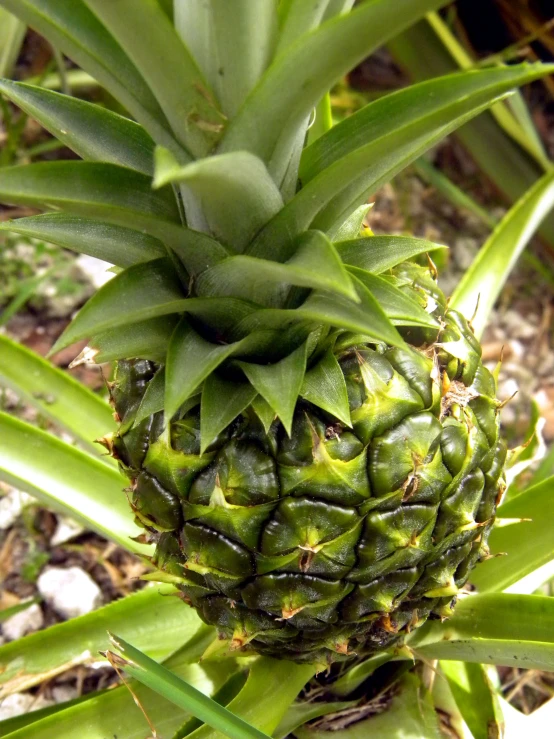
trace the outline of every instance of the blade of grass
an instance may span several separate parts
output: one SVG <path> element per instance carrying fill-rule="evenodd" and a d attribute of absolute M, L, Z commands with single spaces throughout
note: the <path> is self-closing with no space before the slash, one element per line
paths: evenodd
<path fill-rule="evenodd" d="M 120 668 L 140 682 L 215 729 L 219 730 L 232 739 L 269 739 L 268 735 L 251 726 L 242 719 L 177 676 L 116 635 L 110 634 L 110 641 L 123 657 L 109 653 L 110 661 L 116 668 Z"/>
<path fill-rule="evenodd" d="M 24 23 L 13 15 L 5 10 L 0 8 L 0 77 L 7 77 L 11 76 L 13 68 L 17 60 L 26 32 L 26 27 Z"/>

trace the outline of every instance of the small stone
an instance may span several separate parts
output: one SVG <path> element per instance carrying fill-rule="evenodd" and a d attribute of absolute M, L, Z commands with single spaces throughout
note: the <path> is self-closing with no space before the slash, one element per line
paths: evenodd
<path fill-rule="evenodd" d="M 8 493 L 0 498 L 0 530 L 5 530 L 11 527 L 15 522 L 21 513 L 24 507 L 33 499 L 27 494 L 11 488 Z"/>
<path fill-rule="evenodd" d="M 530 340 L 537 336 L 537 328 L 528 322 L 518 311 L 510 309 L 506 311 L 502 317 L 502 321 L 506 327 L 507 333 L 510 338 L 524 340 Z"/>
<path fill-rule="evenodd" d="M 100 259 L 83 254 L 76 259 L 76 263 L 81 270 L 87 277 L 93 285 L 98 289 L 115 276 L 114 273 L 108 271 L 112 266 L 111 264 Z"/>
<path fill-rule="evenodd" d="M 44 621 L 43 613 L 39 605 L 35 603 L 26 609 L 14 615 L 2 623 L 2 631 L 3 635 L 7 641 L 14 641 L 30 633 L 37 631 L 42 628 Z"/>
<path fill-rule="evenodd" d="M 467 270 L 472 264 L 479 249 L 479 242 L 477 239 L 469 237 L 460 237 L 455 240 L 453 251 L 453 254 L 456 265 L 463 270 Z"/>
<path fill-rule="evenodd" d="M 56 528 L 53 534 L 50 541 L 51 546 L 58 546 L 80 535 L 85 529 L 79 524 L 69 518 L 59 516 Z"/>
<path fill-rule="evenodd" d="M 38 577 L 37 586 L 40 593 L 47 603 L 63 617 L 68 619 L 80 616 L 90 612 L 101 605 L 102 599 L 102 594 L 98 586 L 87 573 L 78 567 L 63 568 L 49 567 Z"/>
<path fill-rule="evenodd" d="M 36 696 L 29 693 L 15 693 L 3 699 L 0 703 L 0 721 L 15 717 L 33 711 L 52 706 L 53 702 L 41 696 Z"/>
<path fill-rule="evenodd" d="M 52 696 L 55 703 L 62 703 L 67 702 L 76 698 L 80 695 L 79 694 L 76 686 L 66 685 L 59 685 L 52 688 Z"/>

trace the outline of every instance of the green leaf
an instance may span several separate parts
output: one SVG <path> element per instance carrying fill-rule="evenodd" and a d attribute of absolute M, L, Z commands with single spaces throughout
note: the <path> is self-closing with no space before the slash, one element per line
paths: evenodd
<path fill-rule="evenodd" d="M 252 406 L 255 412 L 262 424 L 267 435 L 272 424 L 276 418 L 276 414 L 273 409 L 261 395 L 257 395 L 252 402 Z"/>
<path fill-rule="evenodd" d="M 254 236 L 283 206 L 282 197 L 262 161 L 244 150 L 215 156 L 181 167 L 168 150 L 157 148 L 156 153 L 156 174 L 154 182 L 155 188 L 177 182 L 185 185 L 198 197 L 211 231 L 215 237 L 238 251 L 244 250 Z"/>
<path fill-rule="evenodd" d="M 0 77 L 11 76 L 14 66 L 17 61 L 24 38 L 27 30 L 25 24 L 9 13 L 0 8 Z"/>
<path fill-rule="evenodd" d="M 94 361 L 98 364 L 119 359 L 128 359 L 137 358 L 148 359 L 155 362 L 164 362 L 172 334 L 178 322 L 178 317 L 173 315 L 167 315 L 127 325 L 123 324 L 94 336 L 89 343 L 89 347 L 98 352 L 94 357 Z"/>
<path fill-rule="evenodd" d="M 70 4 L 63 0 L 1 0 L 0 4 L 47 38 L 53 45 L 61 50 L 106 88 L 156 140 L 168 147 L 179 150 L 171 135 L 169 126 L 158 104 L 141 75 L 117 42 L 84 4 L 83 0 L 72 0 Z"/>
<path fill-rule="evenodd" d="M 329 350 L 305 375 L 300 392 L 301 396 L 310 402 L 330 413 L 343 423 L 350 427 L 352 426 L 347 391 L 343 373 L 333 352 Z"/>
<path fill-rule="evenodd" d="M 3 168 L 0 172 L 0 197 L 6 202 L 50 209 L 61 209 L 74 214 L 107 220 L 114 223 L 151 232 L 163 228 L 164 223 L 179 223 L 179 215 L 173 195 L 169 190 L 152 192 L 150 178 L 137 172 L 111 164 L 77 161 L 58 161 Z"/>
<path fill-rule="evenodd" d="M 287 167 L 298 128 L 333 84 L 376 48 L 431 10 L 443 4 L 442 0 L 398 0 L 392 5 L 385 0 L 364 3 L 350 14 L 330 20 L 314 31 L 297 40 L 286 52 L 277 56 L 236 116 L 230 123 L 220 146 L 221 152 L 245 149 L 255 154 L 267 163 L 271 173 L 277 183 L 281 182 Z"/>
<path fill-rule="evenodd" d="M 275 0 L 258 0 L 254 3 L 249 0 L 235 0 L 231 3 L 221 0 L 209 0 L 203 3 L 175 2 L 175 26 L 212 88 L 224 114 L 230 118 L 234 117 L 247 96 L 255 86 L 268 64 L 274 49 L 276 26 Z"/>
<path fill-rule="evenodd" d="M 357 208 L 334 230 L 329 230 L 328 235 L 335 243 L 336 248 L 339 249 L 339 242 L 355 239 L 358 240 L 361 231 L 364 225 L 364 220 L 373 206 L 372 202 L 369 204 L 365 203 Z"/>
<path fill-rule="evenodd" d="M 237 344 L 216 345 L 205 340 L 194 331 L 184 318 L 176 328 L 172 337 L 168 351 L 166 366 L 165 401 L 164 406 L 167 421 L 171 418 L 181 405 L 214 370 L 237 349 Z"/>
<path fill-rule="evenodd" d="M 353 666 L 334 682 L 329 685 L 329 689 L 332 694 L 341 697 L 346 697 L 354 691 L 372 675 L 378 667 L 390 661 L 393 655 L 390 653 L 379 653 L 366 660 Z"/>
<path fill-rule="evenodd" d="M 0 79 L 0 92 L 37 121 L 66 146 L 74 151 L 85 160 L 107 162 L 120 165 L 148 175 L 153 174 L 153 162 L 154 144 L 151 138 L 139 124 L 98 105 L 27 84 Z"/>
<path fill-rule="evenodd" d="M 199 275 L 196 287 L 198 294 L 203 296 L 218 295 L 232 295 L 264 305 L 274 304 L 278 307 L 283 301 L 283 285 L 304 286 L 339 294 L 358 302 L 359 298 L 350 278 L 332 243 L 321 232 L 311 231 L 300 235 L 295 244 L 296 250 L 287 262 L 283 264 L 244 255 L 232 256 Z"/>
<path fill-rule="evenodd" d="M 228 704 L 227 708 L 253 726 L 271 735 L 300 691 L 317 670 L 314 665 L 298 664 L 284 660 L 261 657 L 252 664 L 246 684 L 237 696 Z M 205 726 L 191 733 L 188 739 L 220 739 L 220 734 Z"/>
<path fill-rule="evenodd" d="M 498 510 L 498 518 L 515 519 L 513 524 L 494 527 L 489 538 L 489 546 L 493 553 L 504 553 L 508 555 L 493 558 L 482 563 L 473 571 L 471 579 L 482 592 L 504 590 L 534 571 L 554 559 L 554 531 L 549 518 L 545 512 L 550 510 L 554 497 L 554 477 L 550 477 L 500 506 Z M 532 519 L 518 524 L 518 519 Z"/>
<path fill-rule="evenodd" d="M 452 693 L 463 718 L 475 739 L 500 739 L 503 735 L 503 721 L 498 699 L 482 665 L 453 661 L 441 661 L 441 671 L 448 681 Z"/>
<path fill-rule="evenodd" d="M 322 154 L 312 153 L 301 168 L 301 176 L 305 185 L 285 207 L 261 232 L 249 250 L 250 255 L 278 259 L 295 235 L 309 227 L 332 232 L 374 191 L 436 142 L 517 86 L 549 72 L 551 67 L 539 65 L 533 67 L 523 66 L 501 69 L 466 72 L 414 86 L 387 96 L 367 106 L 358 113 L 339 124 L 309 147 L 318 147 Z M 338 137 L 336 143 L 327 137 Z"/>
<path fill-rule="evenodd" d="M 137 680 L 173 703 L 201 720 L 214 729 L 219 730 L 232 739 L 269 739 L 268 735 L 258 730 L 180 678 L 116 635 L 110 635 L 110 641 L 119 653 L 116 664 Z"/>
<path fill-rule="evenodd" d="M 137 68 L 157 99 L 167 118 L 177 139 L 192 156 L 205 156 L 213 145 L 222 120 L 215 107 L 208 86 L 194 60 L 173 27 L 171 22 L 161 8 L 157 0 L 142 0 L 138 9 L 135 0 L 86 0 L 88 6 L 122 47 Z"/>
<path fill-rule="evenodd" d="M 395 266 L 416 256 L 430 252 L 447 249 L 447 247 L 426 240 L 408 236 L 388 235 L 377 235 L 339 242 L 335 242 L 335 246 L 343 262 L 350 266 L 359 268 L 377 274 L 384 273 Z"/>
<path fill-rule="evenodd" d="M 154 377 L 148 384 L 135 417 L 134 424 L 137 425 L 150 416 L 164 409 L 165 387 L 165 367 L 161 367 L 157 371 Z"/>
<path fill-rule="evenodd" d="M 111 408 L 106 402 L 68 374 L 58 369 L 35 353 L 0 334 L 0 384 L 9 387 L 28 403 L 38 409 L 40 413 L 61 426 L 76 438 L 88 449 L 97 455 L 101 452 L 97 444 L 93 444 L 93 440 L 115 429 Z"/>
<path fill-rule="evenodd" d="M 43 240 L 71 250 L 98 258 L 120 267 L 127 267 L 137 263 L 151 260 L 166 255 L 166 250 L 158 240 L 142 232 L 92 219 L 78 216 L 67 215 L 63 213 L 47 213 L 42 215 L 26 217 L 0 223 L 0 231 L 12 232 Z"/>
<path fill-rule="evenodd" d="M 274 739 L 286 739 L 289 735 L 294 736 L 294 731 L 306 723 L 320 717 L 333 713 L 339 712 L 345 709 L 356 707 L 357 701 L 339 702 L 317 701 L 319 702 L 303 702 L 293 703 L 278 726 L 273 733 Z"/>
<path fill-rule="evenodd" d="M 439 323 L 414 300 L 388 280 L 382 277 L 372 274 L 365 270 L 353 267 L 349 269 L 350 274 L 354 276 L 365 286 L 381 307 L 384 312 L 394 325 L 417 326 L 439 329 Z"/>
<path fill-rule="evenodd" d="M 310 727 L 303 727 L 294 731 L 296 739 L 328 739 L 330 733 L 333 739 L 440 739 L 444 736 L 439 729 L 438 722 L 431 697 L 424 688 L 416 675 L 409 674 L 402 677 L 386 710 L 355 723 L 344 729 L 338 729 L 332 732 Z"/>
<path fill-rule="evenodd" d="M 106 739 L 115 733 L 118 739 L 145 739 L 149 728 L 144 715 L 134 702 L 135 696 L 160 735 L 169 737 L 183 725 L 190 715 L 133 680 L 129 685 L 133 693 L 124 685 L 86 696 L 87 700 L 75 705 L 61 704 L 55 713 L 46 716 L 35 723 L 27 722 L 21 730 L 14 734 L 11 739 L 50 739 L 54 736 L 58 739 L 79 739 L 85 735 L 87 739 Z M 207 694 L 216 691 L 237 668 L 233 660 L 219 661 L 217 670 L 195 664 L 207 644 L 206 634 L 213 641 L 213 631 L 204 627 L 199 629 L 187 643 L 163 663 L 167 668 Z M 173 636 L 170 630 L 167 635 Z"/>
<path fill-rule="evenodd" d="M 324 18 L 327 9 L 328 1 L 306 3 L 305 0 L 282 0 L 279 4 L 279 36 L 275 56 L 282 52 L 301 36 L 318 27 Z"/>
<path fill-rule="evenodd" d="M 451 299 L 451 306 L 468 317 L 473 316 L 472 323 L 477 338 L 482 335 L 495 302 L 519 257 L 542 221 L 554 206 L 554 173 L 550 172 L 545 175 L 517 202 L 500 222 L 479 252 L 471 266 L 464 274 Z"/>
<path fill-rule="evenodd" d="M 280 419 L 290 436 L 293 416 L 296 404 L 302 385 L 306 369 L 307 345 L 304 344 L 276 364 L 264 365 L 243 362 L 239 363 L 246 376 L 254 387 L 273 409 Z"/>
<path fill-rule="evenodd" d="M 126 481 L 119 472 L 112 467 L 47 433 L 4 413 L 0 413 L 0 478 L 17 488 L 29 492 L 44 504 L 62 512 L 103 536 L 114 541 L 126 549 L 135 552 L 149 552 L 151 548 L 133 541 L 131 537 L 136 537 L 142 532 L 135 524 L 127 501 L 122 491 Z"/>
<path fill-rule="evenodd" d="M 229 424 L 252 403 L 257 392 L 250 384 L 233 382 L 222 378 L 215 374 L 211 374 L 204 383 L 202 394 L 200 419 L 201 427 L 201 449 L 199 453 L 203 454 L 206 449 Z"/>
<path fill-rule="evenodd" d="M 238 325 L 237 331 L 250 331 L 269 328 L 282 329 L 290 323 L 301 321 L 308 323 L 323 324 L 367 335 L 369 340 L 374 339 L 395 346 L 403 347 L 404 343 L 397 331 L 366 287 L 353 277 L 361 303 L 357 304 L 340 296 L 314 292 L 297 308 L 290 310 L 265 309 L 254 312 Z"/>
<path fill-rule="evenodd" d="M 116 601 L 92 612 L 34 633 L 20 640 L 0 646 L 0 698 L 15 692 L 25 690 L 80 664 L 87 664 L 100 659 L 98 652 L 109 645 L 106 629 L 116 629 L 135 642 L 155 660 L 163 660 L 202 626 L 201 621 L 194 610 L 186 606 L 175 597 L 173 588 L 166 585 L 157 585 L 145 588 L 138 593 Z M 158 628 L 163 618 L 164 629 Z"/>
<path fill-rule="evenodd" d="M 501 593 L 485 593 L 467 596 L 458 603 L 453 616 L 442 623 L 429 621 L 414 632 L 407 640 L 408 645 L 414 652 L 415 656 L 431 659 L 459 660 L 468 662 L 504 665 L 521 668 L 554 671 L 554 633 L 551 626 L 554 621 L 554 599 L 537 595 L 521 595 Z"/>
<path fill-rule="evenodd" d="M 513 202 L 523 195 L 544 173 L 543 168 L 520 147 L 498 124 L 491 112 L 486 112 L 456 131 L 456 137 L 462 144 L 482 172 L 506 198 L 509 202 Z M 412 26 L 390 42 L 388 47 L 396 61 L 401 65 L 411 79 L 420 80 L 447 74 L 457 69 L 457 65 L 426 19 Z M 554 246 L 554 214 L 545 220 L 541 229 L 541 234 L 550 244 Z M 422 48 L 426 50 L 425 54 L 420 53 Z"/>
<path fill-rule="evenodd" d="M 115 327 L 183 311 L 186 300 L 182 287 L 168 259 L 158 259 L 153 261 L 140 263 L 126 269 L 104 285 L 82 308 L 58 340 L 50 352 L 53 353 L 81 339 L 97 335 Z"/>

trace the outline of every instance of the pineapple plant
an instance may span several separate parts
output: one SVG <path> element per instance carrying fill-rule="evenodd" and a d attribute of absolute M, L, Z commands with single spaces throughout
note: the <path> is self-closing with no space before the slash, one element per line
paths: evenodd
<path fill-rule="evenodd" d="M 101 83 L 130 115 L 23 83 L 1 80 L 0 91 L 82 158 L 9 167 L 0 171 L 0 200 L 45 211 L 0 226 L 110 261 L 116 274 L 79 312 L 53 348 L 53 352 L 86 338 L 89 344 L 74 362 L 117 363 L 109 393 L 117 428 L 98 439 L 128 479 L 126 494 L 143 542 L 153 545 L 150 579 L 175 587 L 183 600 L 235 650 L 324 667 L 355 656 L 369 657 L 393 648 L 427 621 L 449 619 L 474 566 L 489 556 L 487 542 L 504 489 L 505 446 L 500 437 L 496 378 L 483 364 L 470 310 L 464 317 L 440 291 L 432 256 L 442 246 L 409 236 L 376 236 L 364 225 L 370 194 L 440 139 L 521 85 L 552 71 L 547 65 L 519 65 L 461 72 L 386 95 L 332 127 L 328 89 L 375 48 L 445 2 L 425 0 L 308 3 L 303 0 L 224 1 L 89 0 L 0 0 L 0 4 L 49 38 Z"/>

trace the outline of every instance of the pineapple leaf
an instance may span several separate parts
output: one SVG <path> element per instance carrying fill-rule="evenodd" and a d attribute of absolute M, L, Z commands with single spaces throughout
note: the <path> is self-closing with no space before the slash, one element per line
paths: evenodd
<path fill-rule="evenodd" d="M 151 138 L 139 124 L 98 105 L 27 84 L 0 79 L 0 92 L 37 121 L 64 144 L 86 160 L 99 161 L 121 165 L 148 175 L 153 174 L 153 163 L 154 143 Z"/>
<path fill-rule="evenodd" d="M 329 231 L 329 237 L 337 244 L 343 241 L 349 240 L 358 239 L 364 224 L 364 220 L 373 206 L 373 203 L 367 204 L 360 205 L 353 213 L 347 217 L 343 223 L 333 232 Z"/>
<path fill-rule="evenodd" d="M 170 187 L 158 192 L 152 191 L 150 177 L 113 164 L 77 161 L 59 161 L 4 168 L 0 172 L 0 197 L 7 202 L 51 209 L 58 209 L 71 214 L 93 218 L 133 229 L 139 229 L 161 240 L 177 254 L 191 276 L 229 255 L 226 249 L 207 235 L 181 226 L 175 197 Z"/>
<path fill-rule="evenodd" d="M 411 326 L 420 326 L 437 329 L 441 328 L 438 321 L 434 318 L 412 298 L 386 279 L 361 269 L 351 267 L 349 271 L 354 276 L 366 287 L 382 308 L 384 312 L 394 325 Z"/>
<path fill-rule="evenodd" d="M 153 379 L 149 382 L 135 417 L 134 422 L 135 426 L 152 415 L 164 409 L 165 389 L 165 367 L 161 367 L 156 373 Z"/>
<path fill-rule="evenodd" d="M 97 364 L 121 359 L 142 358 L 161 363 L 165 358 L 171 336 L 179 319 L 173 315 L 165 315 L 159 317 L 126 325 L 119 325 L 94 336 L 89 343 L 90 347 L 97 352 L 94 359 Z"/>
<path fill-rule="evenodd" d="M 106 402 L 68 374 L 49 363 L 37 354 L 4 336 L 0 335 L 0 385 L 7 386 L 28 403 L 38 409 L 40 413 L 65 429 L 89 450 L 97 455 L 101 453 L 100 449 L 92 440 L 116 428 L 110 406 Z"/>
<path fill-rule="evenodd" d="M 105 87 L 158 142 L 179 153 L 180 149 L 173 137 L 168 123 L 159 105 L 140 73 L 118 43 L 90 11 L 82 0 L 73 0 L 69 3 L 64 0 L 0 0 L 1 5 L 45 36 L 53 45 L 61 50 Z"/>
<path fill-rule="evenodd" d="M 503 733 L 503 722 L 497 694 L 490 681 L 483 665 L 451 660 L 443 660 L 440 665 L 442 674 L 446 677 L 456 703 L 474 739 L 488 739 L 492 736 L 502 737 Z"/>
<path fill-rule="evenodd" d="M 262 305 L 279 305 L 282 300 L 283 284 L 315 288 L 339 294 L 359 303 L 359 299 L 348 274 L 332 243 L 320 232 L 313 231 L 303 233 L 295 243 L 296 250 L 292 257 L 284 264 L 242 255 L 230 257 L 202 273 L 197 281 L 196 286 L 199 295 L 207 296 L 216 295 L 232 295 L 253 301 Z"/>
<path fill-rule="evenodd" d="M 206 449 L 229 424 L 251 404 L 257 394 L 256 390 L 248 383 L 238 383 L 224 379 L 213 373 L 206 380 L 203 386 L 200 417 L 201 421 L 201 444 L 200 453 L 204 454 Z"/>
<path fill-rule="evenodd" d="M 215 93 L 224 114 L 229 117 L 234 116 L 267 67 L 274 49 L 277 23 L 276 0 L 235 0 L 231 3 L 225 0 L 208 0 L 208 2 L 175 2 L 175 27 L 197 62 Z"/>
<path fill-rule="evenodd" d="M 499 507 L 497 515 L 501 518 L 515 519 L 513 524 L 494 527 L 489 538 L 489 545 L 493 553 L 506 552 L 508 556 L 491 558 L 481 563 L 472 574 L 472 580 L 482 592 L 500 591 L 518 584 L 524 578 L 553 560 L 554 544 L 554 531 L 549 517 L 544 512 L 551 509 L 554 485 L 554 477 L 550 477 L 538 484 L 531 487 Z M 535 581 L 530 584 L 533 591 L 543 583 Z M 516 522 L 520 519 L 526 519 L 521 522 Z M 546 576 L 550 579 L 551 573 Z"/>
<path fill-rule="evenodd" d="M 135 0 L 84 0 L 86 4 L 118 42 L 135 65 L 157 99 L 179 142 L 193 157 L 206 155 L 212 147 L 222 127 L 222 119 L 217 109 L 211 92 L 193 58 L 156 0 L 142 0 L 138 7 Z"/>
<path fill-rule="evenodd" d="M 125 268 L 137 263 L 151 260 L 165 256 L 167 252 L 161 243 L 153 237 L 142 232 L 92 219 L 78 216 L 67 215 L 63 213 L 47 213 L 42 215 L 25 217 L 10 221 L 0 222 L 0 231 L 8 231 L 43 240 L 74 251 L 92 256 L 117 266 Z"/>
<path fill-rule="evenodd" d="M 117 470 L 98 459 L 64 442 L 52 435 L 4 413 L 0 413 L 0 479 L 31 494 L 48 506 L 60 511 L 130 551 L 144 553 L 151 550 L 131 539 L 139 535 L 140 530 L 133 522 L 125 496 L 121 492 L 125 480 Z"/>
<path fill-rule="evenodd" d="M 430 11 L 444 5 L 444 0 L 398 0 L 393 5 L 386 0 L 365 1 L 349 14 L 330 20 L 311 33 L 305 34 L 283 53 L 278 55 L 263 76 L 257 86 L 228 127 L 220 147 L 221 152 L 244 149 L 251 151 L 265 161 L 276 182 L 281 183 L 290 158 L 298 128 L 333 84 L 376 48 Z"/>
<path fill-rule="evenodd" d="M 113 164 L 77 161 L 59 161 L 32 164 L 3 168 L 0 173 L 0 197 L 6 202 L 53 209 L 61 209 L 80 215 L 109 220 L 133 228 L 144 228 L 148 231 L 151 224 L 179 223 L 179 216 L 173 193 L 168 189 L 156 193 L 152 191 L 150 177 Z"/>
<path fill-rule="evenodd" d="M 554 206 L 554 173 L 550 170 L 515 204 L 496 227 L 490 237 L 482 247 L 469 269 L 465 272 L 452 297 L 451 306 L 469 318 L 473 315 L 472 322 L 477 337 L 481 336 L 498 295 L 513 269 L 514 265 L 538 227 Z"/>
<path fill-rule="evenodd" d="M 360 300 L 359 305 L 340 296 L 317 292 L 313 292 L 301 306 L 292 310 L 264 309 L 254 312 L 243 320 L 237 327 L 238 331 L 253 331 L 257 329 L 283 329 L 287 324 L 298 321 L 309 323 L 322 324 L 362 334 L 374 340 L 403 348 L 404 342 L 391 322 L 368 290 L 357 278 L 353 277 Z"/>
<path fill-rule="evenodd" d="M 156 172 L 153 187 L 160 187 L 170 183 L 182 183 L 199 198 L 210 229 L 215 237 L 239 251 L 243 250 L 255 235 L 283 206 L 282 197 L 262 161 L 248 152 L 242 151 L 215 156 L 181 167 L 168 150 L 157 148 L 156 153 Z"/>
<path fill-rule="evenodd" d="M 333 352 L 329 351 L 320 359 L 318 363 L 305 374 L 304 380 L 299 394 L 308 401 L 330 413 L 340 421 L 350 427 L 352 426 L 347 391 L 343 373 Z"/>
<path fill-rule="evenodd" d="M 277 47 L 275 52 L 275 56 L 281 53 L 302 35 L 311 31 L 319 26 L 323 19 L 330 0 L 324 0 L 312 3 L 306 3 L 305 0 L 281 0 L 278 10 L 279 14 L 279 37 Z"/>
<path fill-rule="evenodd" d="M 252 402 L 252 406 L 256 414 L 260 420 L 264 428 L 266 434 L 268 433 L 272 424 L 276 418 L 276 414 L 273 409 L 262 396 L 258 394 Z"/>
<path fill-rule="evenodd" d="M 335 243 L 336 248 L 343 262 L 347 265 L 369 271 L 374 274 L 382 274 L 395 266 L 416 256 L 439 250 L 445 250 L 447 247 L 422 239 L 407 236 L 389 235 L 378 235 Z"/>
<path fill-rule="evenodd" d="M 273 409 L 280 419 L 290 437 L 294 411 L 305 373 L 307 356 L 307 346 L 305 342 L 304 344 L 280 361 L 270 365 L 264 365 L 242 362 L 238 363 L 253 386 Z"/>
<path fill-rule="evenodd" d="M 167 354 L 165 390 L 165 413 L 167 421 L 174 415 L 182 404 L 217 367 L 237 350 L 241 343 L 219 345 L 208 342 L 195 332 L 185 319 L 182 319 L 174 331 Z"/>
<path fill-rule="evenodd" d="M 0 77 L 10 76 L 17 61 L 27 30 L 25 24 L 8 12 L 0 8 Z"/>
<path fill-rule="evenodd" d="M 511 68 L 463 72 L 449 77 L 414 86 L 385 97 L 363 109 L 360 127 L 341 129 L 338 140 L 328 138 L 356 116 L 347 119 L 311 145 L 322 149 L 321 158 L 313 155 L 301 169 L 301 176 L 306 184 L 269 224 L 264 228 L 249 249 L 250 255 L 278 260 L 296 234 L 310 227 L 331 233 L 377 188 L 447 134 L 504 96 L 514 87 L 547 74 L 554 67 L 546 65 L 521 65 Z M 377 106 L 370 118 L 371 106 Z M 350 135 L 357 144 L 349 142 Z M 343 138 L 349 141 L 342 147 Z"/>
<path fill-rule="evenodd" d="M 107 283 L 86 303 L 55 344 L 50 353 L 54 353 L 78 340 L 100 334 L 111 328 L 183 311 L 186 300 L 185 295 L 169 260 L 159 259 L 149 262 L 139 263 L 123 271 Z"/>

